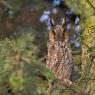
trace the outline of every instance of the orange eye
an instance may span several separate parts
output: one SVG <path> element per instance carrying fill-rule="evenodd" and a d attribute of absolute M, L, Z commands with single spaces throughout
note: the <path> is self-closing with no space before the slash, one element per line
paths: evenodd
<path fill-rule="evenodd" d="M 56 41 L 55 40 L 55 36 L 56 34 L 54 30 L 53 30 L 49 32 L 49 40 L 52 42 Z"/>
<path fill-rule="evenodd" d="M 56 35 L 55 30 L 52 31 L 52 32 L 54 36 Z"/>

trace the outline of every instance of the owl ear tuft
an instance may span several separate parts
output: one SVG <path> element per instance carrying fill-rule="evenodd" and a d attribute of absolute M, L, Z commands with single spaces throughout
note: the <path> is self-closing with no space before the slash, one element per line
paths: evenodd
<path fill-rule="evenodd" d="M 53 27 L 55 26 L 55 23 L 53 19 L 51 17 L 50 22 L 50 26 Z"/>
<path fill-rule="evenodd" d="M 66 22 L 64 17 L 63 19 L 62 17 L 62 20 L 61 25 L 64 26 Z"/>

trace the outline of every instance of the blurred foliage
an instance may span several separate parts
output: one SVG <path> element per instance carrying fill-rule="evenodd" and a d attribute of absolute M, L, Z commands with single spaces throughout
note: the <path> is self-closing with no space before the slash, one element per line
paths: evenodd
<path fill-rule="evenodd" d="M 92 48 L 95 47 L 95 42 L 94 41 L 95 35 L 94 30 L 95 32 L 95 16 L 90 16 L 92 17 L 88 17 L 90 18 L 86 20 L 85 23 L 85 31 L 82 33 L 83 37 L 83 43 L 87 46 Z M 90 36 L 89 37 L 89 35 L 90 35 Z"/>
<path fill-rule="evenodd" d="M 12 0 L 8 0 L 6 1 L 0 1 L 0 3 L 3 9 L 3 14 L 7 15 L 8 16 L 13 19 L 14 18 L 17 16 L 21 9 L 23 3 L 21 2 L 18 1 L 20 0 L 10 1 Z"/>
<path fill-rule="evenodd" d="M 92 15 L 94 15 L 95 12 L 95 9 L 93 8 L 94 6 L 95 1 L 94 0 L 65 0 L 65 2 L 71 9 L 72 12 L 74 12 L 75 14 L 79 14 L 82 15 L 83 17 L 88 17 Z M 92 3 L 92 6 L 91 6 Z M 90 3 L 90 2 L 92 2 Z M 93 7 L 92 7 L 93 6 Z"/>
<path fill-rule="evenodd" d="M 1 52 L 0 61 L 0 83 L 2 88 L 4 86 L 8 84 L 3 85 L 3 83 L 6 83 L 6 81 L 10 84 L 10 88 L 11 86 L 13 92 L 17 95 L 16 93 L 22 94 L 20 95 L 25 95 L 29 93 L 30 94 L 37 95 L 42 93 L 46 93 L 47 92 L 43 92 L 45 88 L 45 85 L 43 84 L 46 84 L 46 91 L 48 87 L 48 85 L 47 80 L 45 81 L 46 83 L 41 82 L 41 79 L 38 78 L 35 73 L 37 72 L 35 71 L 39 71 L 44 74 L 47 78 L 47 79 L 51 79 L 53 78 L 52 74 L 53 76 L 52 72 L 45 67 L 44 64 L 41 64 L 41 60 L 39 60 L 36 56 L 37 52 L 38 54 L 38 49 L 36 45 L 32 43 L 34 43 L 34 37 L 33 32 L 34 30 L 30 27 L 25 26 L 22 28 L 20 28 L 15 31 L 17 33 L 16 36 L 11 36 L 8 38 L 4 39 L 0 41 L 0 54 Z M 0 89 L 0 93 L 5 91 L 5 89 L 3 91 L 1 90 Z"/>
<path fill-rule="evenodd" d="M 81 35 L 81 39 L 82 47 L 81 45 L 82 53 L 81 59 L 82 63 L 82 66 L 81 64 L 82 68 L 81 75 L 82 75 L 79 81 L 79 86 L 85 91 L 89 94 L 87 95 L 94 95 L 95 93 L 95 75 L 94 71 L 95 73 L 95 67 L 94 69 L 95 65 L 95 40 L 94 42 L 95 36 L 95 0 L 79 0 L 81 1 L 75 0 L 66 0 L 66 3 L 71 9 L 74 13 L 77 13 L 81 15 L 81 23 L 80 23 L 83 29 L 82 28 Z M 73 7 L 73 5 L 74 3 L 76 8 Z M 77 3 L 79 5 L 76 5 L 76 1 Z"/>
<path fill-rule="evenodd" d="M 82 73 L 82 77 L 81 82 L 84 82 L 81 84 L 85 90 L 89 92 L 90 95 L 94 95 L 95 93 L 94 89 L 95 90 L 94 86 L 95 88 L 95 80 L 92 79 L 95 79 L 95 72 L 94 74 L 95 70 L 95 67 L 94 69 L 95 65 L 95 60 L 94 62 L 95 58 L 95 40 L 94 42 L 95 34 L 95 16 L 93 16 L 89 17 L 88 19 L 86 19 L 85 23 L 85 27 L 83 32 L 82 33 L 82 44 L 83 42 L 82 47 L 82 71 L 83 69 Z"/>

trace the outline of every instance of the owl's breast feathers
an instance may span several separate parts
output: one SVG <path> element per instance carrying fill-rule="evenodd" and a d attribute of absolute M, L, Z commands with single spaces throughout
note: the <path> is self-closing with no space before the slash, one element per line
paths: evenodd
<path fill-rule="evenodd" d="M 52 43 L 54 42 L 48 42 L 48 53 L 47 64 L 49 68 L 53 71 L 58 78 L 63 79 L 70 79 L 73 65 L 72 62 L 73 62 L 72 57 L 71 50 L 69 44 L 69 43 L 58 42 Z"/>

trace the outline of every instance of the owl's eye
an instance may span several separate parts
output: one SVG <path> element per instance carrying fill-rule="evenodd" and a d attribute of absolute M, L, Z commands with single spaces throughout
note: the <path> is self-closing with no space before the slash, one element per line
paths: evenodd
<path fill-rule="evenodd" d="M 52 32 L 52 33 L 55 38 L 56 33 L 55 29 L 53 29 Z"/>

